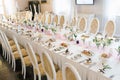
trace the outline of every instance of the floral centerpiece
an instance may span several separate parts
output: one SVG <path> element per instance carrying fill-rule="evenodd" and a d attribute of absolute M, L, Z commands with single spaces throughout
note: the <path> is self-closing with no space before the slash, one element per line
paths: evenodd
<path fill-rule="evenodd" d="M 119 47 L 115 50 L 118 52 L 118 57 L 120 54 L 120 46 L 117 46 Z"/>
<path fill-rule="evenodd" d="M 55 34 L 57 30 L 56 29 L 52 27 L 51 30 L 51 31 Z"/>
<path fill-rule="evenodd" d="M 112 39 L 105 38 L 106 39 L 103 39 L 102 43 L 104 49 L 105 46 L 109 46 L 112 42 Z"/>
<path fill-rule="evenodd" d="M 102 69 L 99 69 L 100 72 L 105 73 L 106 70 L 112 69 L 109 65 L 102 63 Z"/>
<path fill-rule="evenodd" d="M 104 38 L 99 38 L 95 37 L 93 40 L 93 43 L 94 41 L 96 45 L 98 48 L 101 44 L 102 45 L 104 49 L 105 46 L 109 46 L 112 42 L 112 39 L 106 38 L 102 39 Z"/>
<path fill-rule="evenodd" d="M 104 38 L 99 38 L 95 37 L 93 40 L 93 41 L 96 45 L 99 49 L 99 45 L 100 46 L 103 39 Z"/>

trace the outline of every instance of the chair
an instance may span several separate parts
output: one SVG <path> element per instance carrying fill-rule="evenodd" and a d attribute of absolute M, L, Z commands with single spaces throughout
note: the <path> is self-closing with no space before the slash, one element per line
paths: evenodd
<path fill-rule="evenodd" d="M 85 32 L 87 24 L 87 21 L 85 17 L 83 17 L 79 20 L 78 24 L 78 28 L 80 29 L 77 29 L 81 31 L 79 32 Z"/>
<path fill-rule="evenodd" d="M 44 69 L 47 76 L 47 79 L 50 80 L 62 80 L 62 71 L 61 70 L 55 71 L 57 70 L 54 65 L 51 58 L 47 52 L 48 51 L 45 51 L 41 53 L 41 61 Z"/>
<path fill-rule="evenodd" d="M 10 44 L 8 39 L 5 33 L 3 33 L 4 41 L 4 42 L 7 46 L 8 49 L 9 61 L 12 61 L 12 67 L 14 70 L 15 72 L 16 66 L 16 60 L 20 59 L 20 55 L 19 50 L 17 46 L 18 44 L 15 43 L 15 39 L 13 37 L 14 45 L 12 45 Z M 27 56 L 27 53 L 25 49 L 21 46 L 20 47 L 21 53 L 23 57 Z"/>
<path fill-rule="evenodd" d="M 38 20 L 38 18 L 39 14 L 35 14 L 34 17 L 34 21 L 37 22 Z"/>
<path fill-rule="evenodd" d="M 115 32 L 115 25 L 114 21 L 110 20 L 106 23 L 104 30 L 104 36 L 110 37 L 114 37 L 113 36 Z"/>
<path fill-rule="evenodd" d="M 26 67 L 32 66 L 32 64 L 29 56 L 27 55 L 29 54 L 26 49 L 26 47 L 21 49 L 21 46 L 19 45 L 17 40 L 15 36 L 13 36 L 13 41 L 14 41 L 18 51 L 14 52 L 13 54 L 15 58 L 15 61 L 17 59 L 21 59 L 22 71 L 22 73 L 25 80 L 26 77 Z M 36 55 L 38 63 L 39 61 L 40 63 L 40 58 Z M 19 40 L 22 41 L 22 40 L 19 36 Z M 22 43 L 25 44 L 27 42 L 25 41 Z"/>
<path fill-rule="evenodd" d="M 9 61 L 9 55 L 7 53 L 8 49 L 7 46 L 4 41 L 3 33 L 0 29 L 0 39 L 2 47 L 3 55 L 6 59 L 7 57 L 7 61 Z"/>
<path fill-rule="evenodd" d="M 48 14 L 47 20 L 47 24 L 51 24 L 51 14 Z"/>
<path fill-rule="evenodd" d="M 95 35 L 98 33 L 99 27 L 99 22 L 98 18 L 94 18 L 94 20 L 93 18 L 90 24 L 89 31 L 88 33 Z"/>
<path fill-rule="evenodd" d="M 72 20 L 71 25 L 72 26 L 76 26 L 77 22 L 76 18 L 75 16 Z"/>
<path fill-rule="evenodd" d="M 26 43 L 26 47 L 27 51 L 29 54 L 28 54 L 33 67 L 34 75 L 34 80 L 36 80 L 36 75 L 38 75 L 38 79 L 41 80 L 41 76 L 44 76 L 45 74 L 44 70 L 41 63 L 38 62 L 37 58 L 33 49 L 30 43 Z M 39 58 L 40 58 L 40 57 L 39 56 Z"/>
<path fill-rule="evenodd" d="M 25 49 L 21 50 L 17 40 L 15 36 L 13 36 L 13 39 L 15 43 L 18 50 L 19 51 L 15 52 L 15 55 L 18 60 L 20 57 L 21 61 L 22 69 L 22 74 L 24 74 L 24 78 L 25 80 L 26 72 L 26 68 L 27 66 L 31 66 L 32 65 L 27 55 L 24 57 L 23 53 L 24 53 L 28 54 L 27 53 Z"/>
<path fill-rule="evenodd" d="M 54 20 L 54 25 L 57 26 L 58 24 L 58 15 L 55 15 L 54 18 L 53 22 Z"/>
<path fill-rule="evenodd" d="M 45 12 L 43 15 L 42 13 L 41 23 L 44 25 L 46 22 L 46 17 Z"/>
<path fill-rule="evenodd" d="M 78 72 L 74 66 L 68 63 L 65 63 L 62 68 L 63 80 L 81 80 L 81 78 Z"/>
<path fill-rule="evenodd" d="M 26 13 L 25 19 L 26 17 L 26 20 L 31 20 L 32 16 L 32 12 L 28 11 Z"/>
<path fill-rule="evenodd" d="M 42 13 L 39 13 L 38 16 L 38 22 L 41 22 L 42 17 Z"/>
<path fill-rule="evenodd" d="M 9 41 L 5 41 L 7 40 L 6 36 L 4 32 L 1 32 L 2 41 L 2 45 L 3 53 L 4 57 L 8 59 L 7 60 L 10 64 L 12 60 L 11 57 L 9 45 L 9 43 L 8 45 Z M 15 46 L 12 47 L 13 49 L 14 47 Z M 11 43 L 12 42 L 10 42 L 10 43 Z M 16 49 L 14 49 L 14 50 L 15 50 Z"/>
<path fill-rule="evenodd" d="M 65 19 L 64 16 L 61 16 L 60 19 L 60 27 L 63 28 L 65 23 Z"/>

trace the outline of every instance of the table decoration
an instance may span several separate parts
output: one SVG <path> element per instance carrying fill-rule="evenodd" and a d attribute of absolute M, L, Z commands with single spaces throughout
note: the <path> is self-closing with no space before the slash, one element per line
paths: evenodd
<path fill-rule="evenodd" d="M 105 46 L 109 46 L 112 42 L 112 39 L 106 38 L 105 38 L 102 40 L 103 50 Z"/>
<path fill-rule="evenodd" d="M 99 47 L 100 46 L 103 39 L 104 38 L 99 38 L 95 37 L 93 40 L 93 41 L 96 45 L 98 49 Z"/>
<path fill-rule="evenodd" d="M 73 55 L 75 56 L 71 57 L 72 60 L 76 60 L 81 58 L 83 56 L 80 54 L 76 54 L 78 55 Z"/>
<path fill-rule="evenodd" d="M 98 70 L 100 71 L 98 72 L 105 73 L 106 69 L 107 70 L 113 69 L 107 64 L 102 63 L 102 68 Z"/>
<path fill-rule="evenodd" d="M 87 50 L 83 50 L 81 53 L 85 55 L 90 57 L 91 55 L 92 57 L 92 53 L 91 52 Z"/>

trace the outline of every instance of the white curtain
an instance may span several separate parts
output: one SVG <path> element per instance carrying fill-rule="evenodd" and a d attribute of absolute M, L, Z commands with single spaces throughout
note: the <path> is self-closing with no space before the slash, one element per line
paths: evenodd
<path fill-rule="evenodd" d="M 53 12 L 58 15 L 65 15 L 66 19 L 66 21 L 70 22 L 71 19 L 75 14 L 74 10 L 75 12 L 74 8 L 75 10 L 74 6 L 75 0 L 53 0 Z"/>
<path fill-rule="evenodd" d="M 15 3 L 16 0 L 3 0 L 4 8 L 4 13 L 9 15 L 12 14 L 16 13 L 16 3 L 15 5 L 16 1 Z"/>
<path fill-rule="evenodd" d="M 105 10 L 107 16 L 120 16 L 120 0 L 105 0 L 106 2 L 106 10 L 105 8 L 106 12 Z"/>
<path fill-rule="evenodd" d="M 64 15 L 68 17 L 69 19 L 71 16 L 74 12 L 73 13 L 74 9 L 73 4 L 72 5 L 73 0 L 53 0 L 53 12 L 59 15 Z"/>

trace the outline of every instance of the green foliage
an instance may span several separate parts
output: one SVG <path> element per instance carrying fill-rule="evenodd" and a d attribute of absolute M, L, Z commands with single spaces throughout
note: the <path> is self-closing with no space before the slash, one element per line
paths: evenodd
<path fill-rule="evenodd" d="M 103 66 L 103 70 L 109 69 L 113 69 L 108 65 L 102 64 Z"/>
<path fill-rule="evenodd" d="M 47 30 L 48 30 L 48 26 L 44 26 L 46 25 L 42 26 Z"/>

